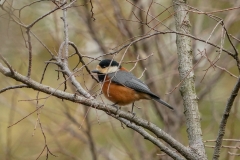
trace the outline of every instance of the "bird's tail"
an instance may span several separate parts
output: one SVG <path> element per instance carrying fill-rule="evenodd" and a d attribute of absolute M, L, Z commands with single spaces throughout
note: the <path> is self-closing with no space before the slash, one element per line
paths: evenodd
<path fill-rule="evenodd" d="M 152 99 L 164 105 L 173 110 L 175 109 L 167 103 L 163 101 L 158 97 L 152 97 Z"/>

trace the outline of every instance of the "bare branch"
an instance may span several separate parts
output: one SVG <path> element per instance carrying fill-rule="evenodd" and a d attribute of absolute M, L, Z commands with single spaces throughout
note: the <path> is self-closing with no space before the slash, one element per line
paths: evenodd
<path fill-rule="evenodd" d="M 136 124 L 152 132 L 159 138 L 163 140 L 169 144 L 169 145 L 175 149 L 182 155 L 188 159 L 191 160 L 197 160 L 199 159 L 198 155 L 197 155 L 188 148 L 184 146 L 179 142 L 166 133 L 154 124 L 143 119 L 139 118 L 136 116 L 133 117 L 131 113 L 123 112 L 125 111 L 120 111 L 114 107 L 102 104 L 94 100 L 82 97 L 75 94 L 71 94 L 39 83 L 20 74 L 15 72 L 14 74 L 10 74 L 11 72 L 8 68 L 4 67 L 0 62 L 0 72 L 6 76 L 14 79 L 27 85 L 31 88 L 50 95 L 57 97 L 61 99 L 68 100 L 76 103 L 80 103 L 90 107 L 98 109 L 103 111 L 107 113 L 110 113 L 115 115 L 119 115 L 119 117 L 124 118 L 135 123 Z"/>
<path fill-rule="evenodd" d="M 148 139 L 146 140 L 150 141 L 159 147 L 161 150 L 174 159 L 179 160 L 184 160 L 186 159 L 182 157 L 175 152 L 177 151 L 174 151 L 164 145 L 160 140 L 156 138 L 151 135 L 141 127 L 137 125 L 136 125 L 130 121 L 123 118 L 116 117 L 115 115 L 110 115 L 114 117 L 123 123 L 128 127 L 131 128 L 136 131 L 144 137 L 144 139 Z"/>
<path fill-rule="evenodd" d="M 69 44 L 75 49 L 77 56 L 78 54 L 79 60 L 82 64 L 83 66 L 84 64 L 84 66 L 87 71 L 91 76 L 94 80 L 98 82 L 98 80 L 92 75 L 90 70 L 87 66 L 85 62 L 83 61 L 83 57 L 82 56 L 77 48 L 77 47 L 73 42 L 69 42 Z"/>
<path fill-rule="evenodd" d="M 222 144 L 222 140 L 225 133 L 225 130 L 229 115 L 234 101 L 238 93 L 240 86 L 240 78 L 238 78 L 238 80 L 235 85 L 233 90 L 227 102 L 225 110 L 219 127 L 218 137 L 217 138 L 215 147 L 213 156 L 213 160 L 218 160 L 220 155 L 220 151 Z"/>
<path fill-rule="evenodd" d="M 13 89 L 22 88 L 28 88 L 28 86 L 24 84 L 20 85 L 11 86 L 7 87 L 0 90 L 0 93 L 2 93 L 9 90 Z"/>
<path fill-rule="evenodd" d="M 26 32 L 27 34 L 28 39 L 27 40 L 28 46 L 27 46 L 29 53 L 28 68 L 27 77 L 30 77 L 31 76 L 32 64 L 32 45 L 30 32 L 30 28 L 28 28 Z"/>
<path fill-rule="evenodd" d="M 14 74 L 13 68 L 12 67 L 6 59 L 0 54 L 0 57 L 2 60 L 7 66 L 10 70 L 12 75 L 13 74 Z"/>
<path fill-rule="evenodd" d="M 133 45 L 131 44 L 136 43 L 142 40 L 147 39 L 153 36 L 161 34 L 170 34 L 168 33 L 174 34 L 186 36 L 199 41 L 204 42 L 216 48 L 220 49 L 221 47 L 217 45 L 210 42 L 207 42 L 207 41 L 196 37 L 190 34 L 178 32 L 176 31 L 167 31 L 163 32 L 155 32 L 155 33 L 142 36 L 142 37 L 132 41 L 131 43 L 124 45 L 115 51 L 113 52 L 111 52 L 105 55 L 112 54 L 110 55 L 118 53 L 122 50 L 130 45 Z M 231 56 L 234 57 L 233 53 L 223 48 L 222 49 L 223 51 L 227 53 Z"/>
<path fill-rule="evenodd" d="M 61 5 L 57 7 L 53 10 L 40 17 L 30 24 L 25 27 L 28 28 L 28 29 L 32 27 L 39 21 L 52 13 L 56 11 L 66 4 L 68 3 L 66 2 Z"/>
<path fill-rule="evenodd" d="M 209 14 L 221 12 L 229 11 L 233 10 L 238 9 L 240 8 L 240 6 L 236 7 L 230 8 L 219 10 L 207 12 L 199 11 L 190 11 L 192 12 L 200 14 Z"/>
<path fill-rule="evenodd" d="M 189 143 L 190 148 L 196 152 L 199 156 L 201 160 L 207 160 L 207 157 L 202 139 L 202 133 L 200 120 L 200 116 L 198 108 L 198 102 L 197 104 L 198 99 L 196 94 L 194 74 L 194 71 L 192 70 L 194 67 L 192 63 L 193 57 L 192 50 L 191 41 L 190 37 L 182 36 L 179 34 L 177 34 L 176 40 L 178 59 L 178 68 L 179 72 L 180 80 L 183 81 L 179 90 L 180 90 L 182 97 L 183 101 L 185 118 L 187 119 L 186 124 Z M 173 4 L 178 4 L 173 6 L 175 13 L 175 20 L 176 30 L 179 32 L 189 34 L 191 29 L 191 25 L 189 17 L 189 13 L 183 10 L 187 9 L 186 5 L 187 1 L 173 0 Z"/>
<path fill-rule="evenodd" d="M 227 153 L 233 156 L 240 156 L 240 154 L 232 153 L 233 152 L 229 152 Z"/>
<path fill-rule="evenodd" d="M 227 141 L 236 142 L 240 142 L 240 139 L 222 139 L 222 141 Z M 204 143 L 209 142 L 216 142 L 216 140 L 205 140 Z"/>
<path fill-rule="evenodd" d="M 36 109 L 30 113 L 26 116 L 22 118 L 13 124 L 7 127 L 9 128 L 17 124 L 31 115 L 36 112 L 44 106 L 45 105 L 40 105 L 42 106 L 37 107 L 37 109 Z"/>

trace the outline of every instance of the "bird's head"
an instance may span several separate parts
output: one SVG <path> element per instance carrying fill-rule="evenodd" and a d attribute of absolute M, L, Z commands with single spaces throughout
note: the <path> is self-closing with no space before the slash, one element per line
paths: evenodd
<path fill-rule="evenodd" d="M 103 60 L 97 65 L 96 70 L 93 70 L 92 73 L 105 74 L 116 72 L 121 68 L 121 67 L 118 62 L 115 61 L 110 59 L 106 59 L 104 60 Z"/>

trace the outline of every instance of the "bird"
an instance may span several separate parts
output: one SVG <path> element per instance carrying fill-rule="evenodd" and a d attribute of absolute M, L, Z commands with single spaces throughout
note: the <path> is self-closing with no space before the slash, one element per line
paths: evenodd
<path fill-rule="evenodd" d="M 160 97 L 153 93 L 146 84 L 136 77 L 130 72 L 119 64 L 118 62 L 111 59 L 103 59 L 105 60 L 101 60 L 99 64 L 97 65 L 96 69 L 91 71 L 93 73 L 97 73 L 98 78 L 99 82 L 103 83 L 102 90 L 103 93 L 105 97 L 109 100 L 114 103 L 113 106 L 120 105 L 120 106 L 124 106 L 132 103 L 132 112 L 133 114 L 134 102 L 142 99 L 153 100 L 162 104 L 173 110 L 174 110 L 172 106 L 160 99 Z"/>

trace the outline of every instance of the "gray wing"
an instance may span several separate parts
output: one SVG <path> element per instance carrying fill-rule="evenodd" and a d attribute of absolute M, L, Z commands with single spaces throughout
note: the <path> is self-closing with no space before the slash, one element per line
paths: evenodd
<path fill-rule="evenodd" d="M 151 92 L 147 85 L 140 80 L 135 77 L 132 73 L 125 71 L 116 71 L 118 72 L 110 73 L 109 72 L 108 77 L 112 79 L 110 80 L 115 83 L 120 84 L 127 87 L 137 91 L 140 92 L 146 93 L 154 97 L 159 97 L 157 96 Z"/>

